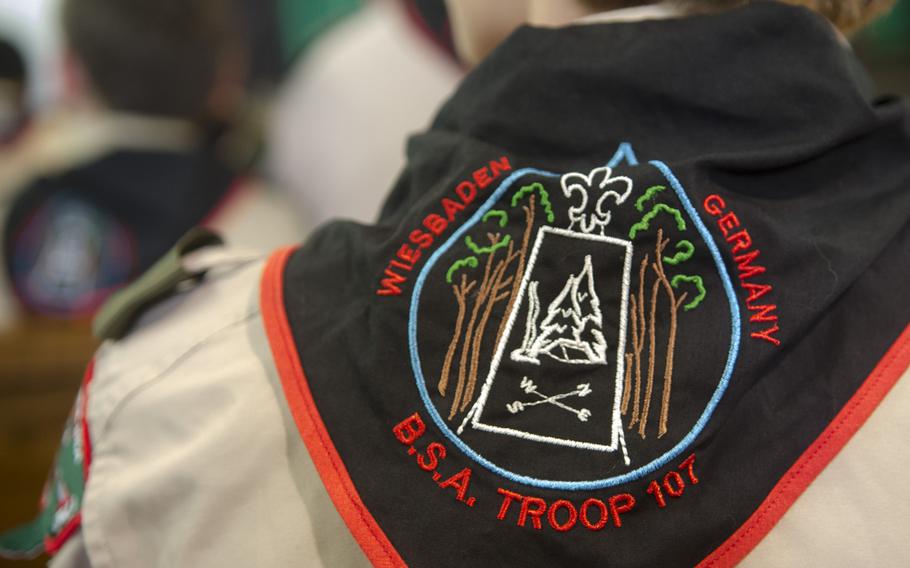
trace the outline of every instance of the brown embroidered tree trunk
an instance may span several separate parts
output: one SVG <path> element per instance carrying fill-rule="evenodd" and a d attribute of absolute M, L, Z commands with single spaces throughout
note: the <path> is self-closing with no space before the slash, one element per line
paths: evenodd
<path fill-rule="evenodd" d="M 649 328 L 649 355 L 646 387 L 643 406 L 639 423 L 639 433 L 642 438 L 646 438 L 646 428 L 653 391 L 653 382 L 656 360 L 656 323 L 657 301 L 658 294 L 660 290 L 660 282 L 656 280 L 652 285 L 649 320 L 648 324 Z"/>
<path fill-rule="evenodd" d="M 461 283 L 452 287 L 453 291 L 458 307 L 458 311 L 451 341 L 447 350 L 443 366 L 438 384 L 438 390 L 441 396 L 445 397 L 451 371 L 451 368 L 462 332 L 467 305 L 466 300 L 467 296 L 476 284 L 476 281 L 468 282 L 466 274 L 461 274 Z"/>
<path fill-rule="evenodd" d="M 448 418 L 453 419 L 461 407 L 461 401 L 464 394 L 467 380 L 469 357 L 473 333 L 478 316 L 492 286 L 491 280 L 493 263 L 496 250 L 488 254 L 483 277 L 475 299 L 470 319 L 464 336 L 459 364 L 458 380 L 456 386 L 456 390 Z M 501 235 L 497 234 L 488 235 L 492 247 L 499 243 Z"/>
<path fill-rule="evenodd" d="M 508 287 L 512 279 L 506 276 L 506 271 L 517 255 L 513 252 L 514 246 L 510 243 L 506 256 L 498 263 L 493 275 L 491 291 L 488 295 L 485 308 L 476 329 L 473 334 L 473 347 L 466 389 L 461 404 L 461 411 L 465 411 L 472 402 L 478 375 L 480 355 L 488 321 L 496 304 L 509 297 L 509 291 L 502 291 Z"/>
<path fill-rule="evenodd" d="M 640 418 L 641 402 L 642 373 L 641 362 L 644 344 L 645 324 L 644 302 L 645 290 L 645 274 L 650 257 L 646 254 L 640 266 L 638 295 L 631 298 L 631 306 L 633 330 L 633 356 L 635 364 L 635 380 L 632 415 L 629 425 L 630 428 L 636 424 Z"/>
<path fill-rule="evenodd" d="M 658 232 L 657 259 L 653 266 L 659 280 L 667 294 L 670 312 L 670 322 L 665 360 L 661 406 L 658 436 L 659 438 L 666 434 L 668 427 L 669 404 L 672 387 L 672 381 L 678 321 L 678 310 L 687 297 L 686 293 L 681 294 L 678 299 L 669 279 L 666 275 L 663 264 L 663 253 L 670 240 L 663 240 L 663 232 L 661 228 Z"/>
<path fill-rule="evenodd" d="M 523 206 L 525 217 L 525 227 L 523 233 L 521 246 L 518 252 L 518 264 L 517 269 L 513 277 L 511 290 L 508 303 L 496 334 L 494 345 L 494 350 L 498 345 L 505 331 L 506 326 L 517 299 L 522 279 L 523 279 L 535 218 L 536 195 L 532 194 L 529 198 L 527 205 Z"/>
<path fill-rule="evenodd" d="M 627 414 L 629 404 L 631 397 L 632 382 L 631 380 L 632 376 L 633 356 L 630 352 L 624 355 L 625 361 L 624 377 L 623 388 L 623 394 L 621 404 L 621 411 L 622 415 Z"/>

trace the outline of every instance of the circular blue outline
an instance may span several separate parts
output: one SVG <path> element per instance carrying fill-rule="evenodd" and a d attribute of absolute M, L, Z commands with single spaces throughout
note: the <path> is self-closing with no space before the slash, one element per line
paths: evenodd
<path fill-rule="evenodd" d="M 727 387 L 738 355 L 740 339 L 740 312 L 731 281 L 717 246 L 687 196 L 681 184 L 666 164 L 657 160 L 649 163 L 659 170 L 673 188 L 706 244 L 717 267 L 730 305 L 731 317 L 731 343 L 722 377 L 705 410 L 688 434 L 676 445 L 666 453 L 645 465 L 622 475 L 591 481 L 560 481 L 540 479 L 513 473 L 494 464 L 469 447 L 450 429 L 430 399 L 421 367 L 417 345 L 417 320 L 420 295 L 428 274 L 441 256 L 486 214 L 510 187 L 520 178 L 530 174 L 553 178 L 561 175 L 532 168 L 519 169 L 505 179 L 481 207 L 437 250 L 432 254 L 416 280 L 409 309 L 408 336 L 411 363 L 420 395 L 430 415 L 447 439 L 470 458 L 494 473 L 518 483 L 544 488 L 574 491 L 600 489 L 614 486 L 638 479 L 659 469 L 683 452 L 702 431 L 715 410 Z M 615 156 L 609 165 L 614 166 L 617 160 Z"/>

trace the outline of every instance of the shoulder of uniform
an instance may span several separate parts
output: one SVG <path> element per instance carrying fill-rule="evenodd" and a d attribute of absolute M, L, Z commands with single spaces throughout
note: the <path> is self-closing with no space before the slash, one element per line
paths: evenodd
<path fill-rule="evenodd" d="M 100 310 L 93 321 L 93 332 L 101 340 L 119 340 L 125 337 L 142 314 L 155 305 L 189 286 L 194 286 L 204 279 L 212 264 L 203 262 L 190 263 L 189 258 L 191 254 L 206 248 L 220 247 L 224 244 L 221 237 L 208 229 L 198 227 L 191 230 L 175 244 L 173 248 L 160 259 L 132 284 L 113 294 Z"/>

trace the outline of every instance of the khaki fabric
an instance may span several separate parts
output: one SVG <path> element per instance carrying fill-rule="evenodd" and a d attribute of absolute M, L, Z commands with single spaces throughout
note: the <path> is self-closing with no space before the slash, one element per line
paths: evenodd
<path fill-rule="evenodd" d="M 97 355 L 95 376 L 89 391 L 89 417 L 94 454 L 85 497 L 82 531 L 53 563 L 54 568 L 84 567 L 86 557 L 92 567 L 204 566 L 271 566 L 354 567 L 366 564 L 361 552 L 334 509 L 284 408 L 258 312 L 258 285 L 263 260 L 242 252 L 232 256 L 216 249 L 199 253 L 191 262 L 210 271 L 206 283 L 172 298 L 151 310 L 127 339 L 102 346 Z"/>
<path fill-rule="evenodd" d="M 910 488 L 903 480 L 910 467 L 910 377 L 909 369 L 863 426 L 782 518 L 778 524 L 740 565 L 749 568 L 803 567 L 850 568 L 862 566 L 889 567 L 906 566 L 910 542 Z"/>

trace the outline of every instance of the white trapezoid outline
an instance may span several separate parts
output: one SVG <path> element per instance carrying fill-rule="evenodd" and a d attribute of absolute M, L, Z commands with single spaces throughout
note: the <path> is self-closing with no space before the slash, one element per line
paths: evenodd
<path fill-rule="evenodd" d="M 502 338 L 497 346 L 485 381 L 479 396 L 457 431 L 460 435 L 469 423 L 475 429 L 517 437 L 528 440 L 590 450 L 611 452 L 621 449 L 626 466 L 630 463 L 622 430 L 622 425 L 620 409 L 624 374 L 624 357 L 627 327 L 626 323 L 628 298 L 630 285 L 633 244 L 629 241 L 617 238 L 576 232 L 558 228 L 544 226 L 539 229 L 520 286 L 517 302 L 509 316 Z M 611 443 L 607 445 L 542 435 L 515 429 L 490 425 L 481 422 L 482 414 L 505 349 L 512 332 L 526 292 L 544 237 L 548 233 L 565 237 L 606 243 L 622 246 L 625 250 L 620 307 L 619 337 L 617 347 L 615 389 L 615 393 L 611 424 Z"/>

